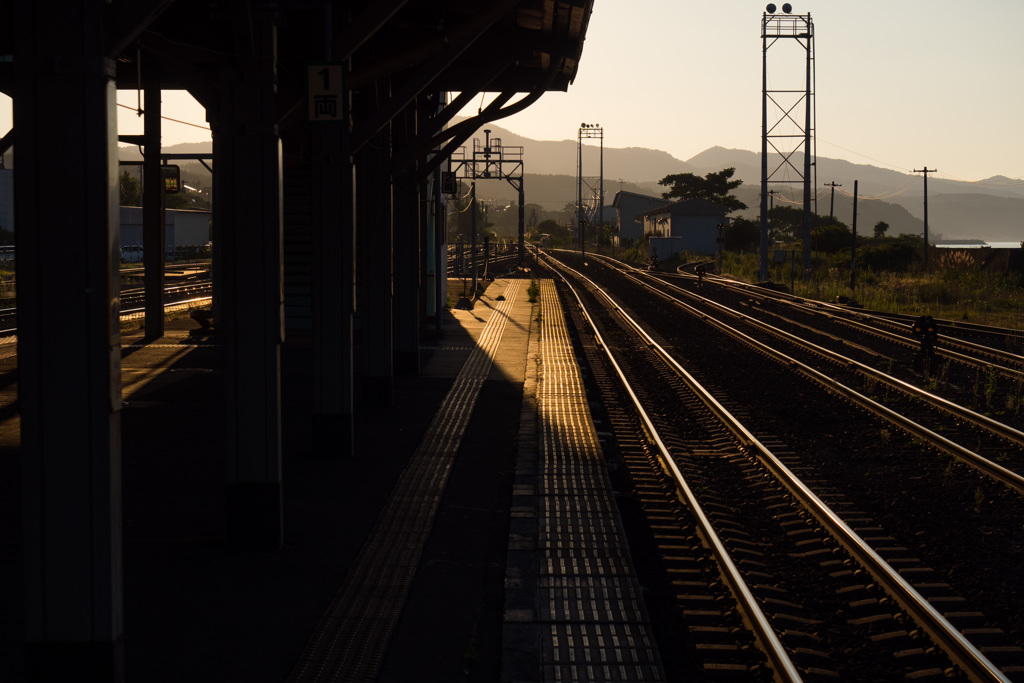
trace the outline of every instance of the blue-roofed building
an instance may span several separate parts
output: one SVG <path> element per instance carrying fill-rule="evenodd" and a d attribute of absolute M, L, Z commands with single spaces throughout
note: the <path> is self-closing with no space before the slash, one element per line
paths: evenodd
<path fill-rule="evenodd" d="M 673 253 L 685 251 L 697 254 L 709 256 L 717 254 L 718 250 L 717 236 L 719 236 L 718 225 L 728 225 L 727 210 L 723 205 L 701 199 L 692 199 L 669 204 L 646 211 L 643 215 L 645 233 L 661 238 L 675 238 L 665 244 L 671 244 L 670 248 Z M 659 248 L 658 255 L 660 259 L 665 258 L 670 254 L 663 254 Z"/>
<path fill-rule="evenodd" d="M 619 245 L 628 246 L 644 237 L 644 228 L 643 213 L 653 208 L 666 206 L 669 202 L 663 198 L 625 191 L 618 191 L 613 200 Z"/>

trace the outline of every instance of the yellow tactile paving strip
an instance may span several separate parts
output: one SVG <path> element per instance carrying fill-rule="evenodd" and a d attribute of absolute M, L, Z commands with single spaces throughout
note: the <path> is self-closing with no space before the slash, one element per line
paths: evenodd
<path fill-rule="evenodd" d="M 520 280 L 511 280 L 504 294 L 505 298 L 492 313 L 474 348 L 437 412 L 420 445 L 403 472 L 373 531 L 289 679 L 294 682 L 374 680 L 403 605 L 434 519 L 454 458 L 499 345 L 513 305 L 519 295 Z"/>
<path fill-rule="evenodd" d="M 554 282 L 545 279 L 541 283 L 540 339 L 531 336 L 508 556 L 502 680 L 508 683 L 531 683 L 537 681 L 662 681 L 664 677 L 612 495 L 604 459 Z"/>

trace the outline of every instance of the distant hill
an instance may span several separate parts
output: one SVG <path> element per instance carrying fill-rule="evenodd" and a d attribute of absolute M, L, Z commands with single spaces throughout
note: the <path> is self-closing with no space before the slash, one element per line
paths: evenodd
<path fill-rule="evenodd" d="M 195 143 L 182 143 L 161 148 L 162 153 L 177 154 L 212 154 L 212 142 L 197 142 Z M 134 145 L 119 145 L 118 151 L 120 160 L 141 160 L 142 156 L 138 146 Z"/>
<path fill-rule="evenodd" d="M 817 212 L 828 216 L 831 191 L 824 184 L 834 182 L 842 186 L 835 191 L 835 217 L 851 226 L 854 182 L 858 181 L 858 233 L 870 234 L 878 220 L 890 224 L 889 234 L 923 234 L 923 179 L 920 175 L 818 156 L 816 167 Z M 938 176 L 928 176 L 930 239 L 979 239 L 995 241 L 1016 241 L 1024 238 L 1024 181 L 997 176 L 978 182 L 953 181 Z M 606 203 L 610 205 L 618 189 L 659 196 L 664 189 L 656 183 L 668 174 L 690 172 L 700 175 L 730 167 L 737 168 L 735 177 L 744 181 L 737 194 L 749 207 L 738 215 L 754 218 L 759 213 L 760 153 L 714 146 L 685 161 L 675 158 L 665 151 L 635 147 L 617 148 L 603 148 L 603 169 Z M 528 139 L 493 123 L 487 125 L 492 141 L 497 137 L 503 146 L 523 147 L 525 201 L 555 211 L 576 200 L 577 140 L 543 141 Z M 501 202 L 514 202 L 517 194 L 507 182 L 494 180 L 478 183 L 478 197 Z M 600 171 L 600 146 L 584 144 L 583 175 L 596 178 Z M 209 153 L 210 143 L 192 143 L 164 148 L 167 153 Z M 802 195 L 800 184 L 773 186 L 796 200 Z M 121 147 L 122 159 L 139 159 L 138 147 Z M 803 156 L 797 152 L 790 161 L 802 171 Z M 770 169 L 778 166 L 781 160 L 775 156 L 769 158 Z M 482 129 L 474 135 L 483 143 L 485 136 Z M 472 138 L 466 143 L 466 151 L 472 153 Z M 789 177 L 798 181 L 798 174 L 791 171 Z"/>
<path fill-rule="evenodd" d="M 605 146 L 603 152 L 604 178 L 634 183 L 655 182 L 669 174 L 695 171 L 688 164 L 663 151 L 636 147 L 616 148 Z M 558 141 L 542 141 L 525 138 L 495 124 L 488 124 L 485 128 L 491 131 L 490 136 L 493 145 L 494 138 L 500 139 L 502 146 L 523 147 L 524 173 L 546 175 L 569 175 L 575 178 L 577 161 L 577 142 L 574 138 Z M 584 175 L 597 177 L 600 173 L 601 159 L 601 147 L 595 140 L 589 140 L 584 145 L 583 161 Z M 473 142 L 471 137 L 465 144 L 466 155 L 472 154 Z M 482 145 L 486 138 L 482 129 L 474 135 Z M 456 116 L 455 122 L 462 120 Z"/>
<path fill-rule="evenodd" d="M 923 234 L 923 179 L 920 175 L 818 156 L 816 166 L 817 213 L 828 216 L 831 190 L 824 184 L 834 182 L 841 186 L 835 193 L 834 216 L 852 226 L 854 180 L 858 186 L 858 233 L 871 234 L 876 223 L 883 220 L 890 225 L 889 234 Z M 929 239 L 969 238 L 1004 242 L 1024 239 L 1024 181 L 997 176 L 978 182 L 958 181 L 929 176 Z M 631 179 L 640 192 L 659 196 L 663 189 L 656 181 L 671 173 L 691 172 L 700 175 L 730 167 L 737 168 L 735 177 L 744 181 L 737 194 L 749 207 L 738 214 L 755 219 L 759 212 L 760 153 L 714 146 L 683 162 L 660 150 L 604 148 L 605 195 L 608 205 L 612 202 L 619 178 Z M 492 136 L 502 138 L 502 144 L 523 145 L 526 172 L 537 169 L 569 178 L 569 184 L 548 182 L 542 189 L 526 184 L 527 202 L 532 202 L 535 190 L 550 194 L 558 190 L 559 198 L 545 196 L 545 209 L 575 201 L 576 141 L 547 142 L 530 140 L 490 124 Z M 590 177 L 599 152 L 585 145 L 584 174 Z M 772 186 L 791 198 L 800 199 L 803 187 L 796 183 Z M 803 156 L 797 152 L 790 161 L 802 173 Z M 778 167 L 782 159 L 775 155 L 769 157 L 769 170 Z M 490 196 L 491 188 L 478 186 L 478 197 Z M 791 170 L 787 178 L 799 182 L 799 173 Z"/>
<path fill-rule="evenodd" d="M 538 204 L 546 211 L 557 211 L 576 200 L 577 192 L 575 175 L 548 175 L 524 173 L 523 184 L 525 204 Z M 506 181 L 501 179 L 477 180 L 477 196 L 482 200 L 489 200 L 504 204 L 518 202 L 518 192 Z M 616 192 L 622 190 L 635 193 L 659 196 L 664 189 L 655 183 L 633 183 L 622 181 L 605 179 L 604 190 L 607 205 L 611 205 Z"/>

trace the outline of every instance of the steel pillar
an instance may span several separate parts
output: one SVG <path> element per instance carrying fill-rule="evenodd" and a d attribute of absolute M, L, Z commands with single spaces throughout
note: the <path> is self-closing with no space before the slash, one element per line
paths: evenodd
<path fill-rule="evenodd" d="M 520 181 L 518 189 L 518 250 L 517 248 L 518 257 L 517 261 L 520 268 L 525 267 L 525 229 L 524 212 L 525 210 L 523 181 Z"/>
<path fill-rule="evenodd" d="M 394 179 L 394 222 L 395 238 L 394 259 L 395 289 L 394 313 L 395 347 L 395 372 L 405 375 L 418 375 L 420 370 L 419 346 L 421 298 L 422 228 L 420 221 L 421 188 L 414 164 L 398 172 Z M 393 121 L 393 149 L 400 149 L 414 140 L 416 135 L 417 105 L 415 99 Z"/>
<path fill-rule="evenodd" d="M 254 15 L 251 29 L 252 50 L 245 58 L 239 58 L 237 69 L 227 63 L 222 66 L 218 110 L 213 118 L 215 173 L 219 175 L 223 298 L 222 305 L 226 416 L 226 523 L 229 542 L 250 547 L 277 549 L 282 546 L 280 346 L 283 339 L 282 181 L 281 144 L 275 121 L 274 101 L 276 72 L 276 27 L 270 18 Z"/>
<path fill-rule="evenodd" d="M 380 131 L 356 155 L 357 179 L 357 212 L 359 300 L 357 306 L 359 311 L 363 338 L 361 343 L 363 376 L 360 386 L 360 396 L 368 405 L 390 407 L 393 401 L 393 287 L 393 207 L 392 188 L 389 166 L 391 155 L 390 122 Z M 387 90 L 386 80 L 381 87 Z M 366 102 L 355 105 L 369 106 Z"/>
<path fill-rule="evenodd" d="M 350 148 L 350 135 L 346 124 L 322 124 L 313 131 L 312 186 L 312 350 L 314 358 L 313 387 L 313 429 L 315 449 L 319 452 L 347 456 L 353 453 L 354 372 L 353 363 L 353 320 L 355 305 L 355 215 L 354 170 Z"/>
<path fill-rule="evenodd" d="M 145 156 L 143 170 L 143 248 L 145 303 L 145 337 L 152 340 L 162 337 L 165 330 L 164 303 L 165 221 L 164 182 L 161 169 L 161 88 L 158 80 L 150 78 L 145 85 L 144 124 L 144 142 Z"/>
<path fill-rule="evenodd" d="M 114 62 L 105 56 L 104 4 L 81 0 L 60 3 L 60 12 L 47 3 L 16 2 L 13 116 L 18 160 L 15 181 L 19 391 L 24 546 L 25 676 L 26 681 L 124 681 L 121 484 L 121 406 L 118 265 L 119 231 Z M 74 182 L 59 182 L 52 171 L 57 161 L 63 168 L 76 169 Z"/>
<path fill-rule="evenodd" d="M 435 251 L 433 260 L 435 272 L 435 320 L 434 331 L 439 335 L 443 333 L 444 325 L 445 306 L 448 294 L 448 250 L 446 204 L 442 199 L 441 172 L 438 168 L 431 174 L 430 193 L 431 205 L 433 209 L 428 218 L 428 224 L 432 233 L 432 241 Z"/>

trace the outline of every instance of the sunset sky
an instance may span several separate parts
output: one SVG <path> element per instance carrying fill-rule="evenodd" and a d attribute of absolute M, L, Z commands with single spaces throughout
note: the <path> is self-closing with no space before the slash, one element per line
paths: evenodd
<path fill-rule="evenodd" d="M 862 0 L 858 3 L 819 2 L 793 3 L 793 14 L 811 14 L 815 30 L 817 155 L 908 172 L 926 166 L 939 169 L 938 177 L 975 181 L 996 175 L 1024 179 L 1024 129 L 1020 124 L 1024 107 L 1020 70 L 1024 64 L 1024 42 L 1018 35 L 1024 25 L 1024 3 L 1007 0 L 978 0 L 972 3 Z M 496 123 L 533 140 L 575 139 L 580 122 L 603 125 L 605 147 L 642 147 L 662 149 L 683 161 L 712 146 L 760 151 L 762 46 L 759 27 L 766 3 L 744 0 L 695 3 L 673 0 L 596 0 L 576 81 L 566 93 L 548 93 L 526 111 Z M 204 112 L 186 93 L 165 92 L 164 115 L 186 123 L 164 122 L 163 145 L 209 139 Z M 778 44 L 769 50 L 769 88 L 803 87 L 803 57 Z M 119 133 L 141 133 L 134 90 L 119 92 Z M 11 127 L 11 101 L 0 95 L 0 131 Z M 476 113 L 479 100 L 464 114 Z"/>

